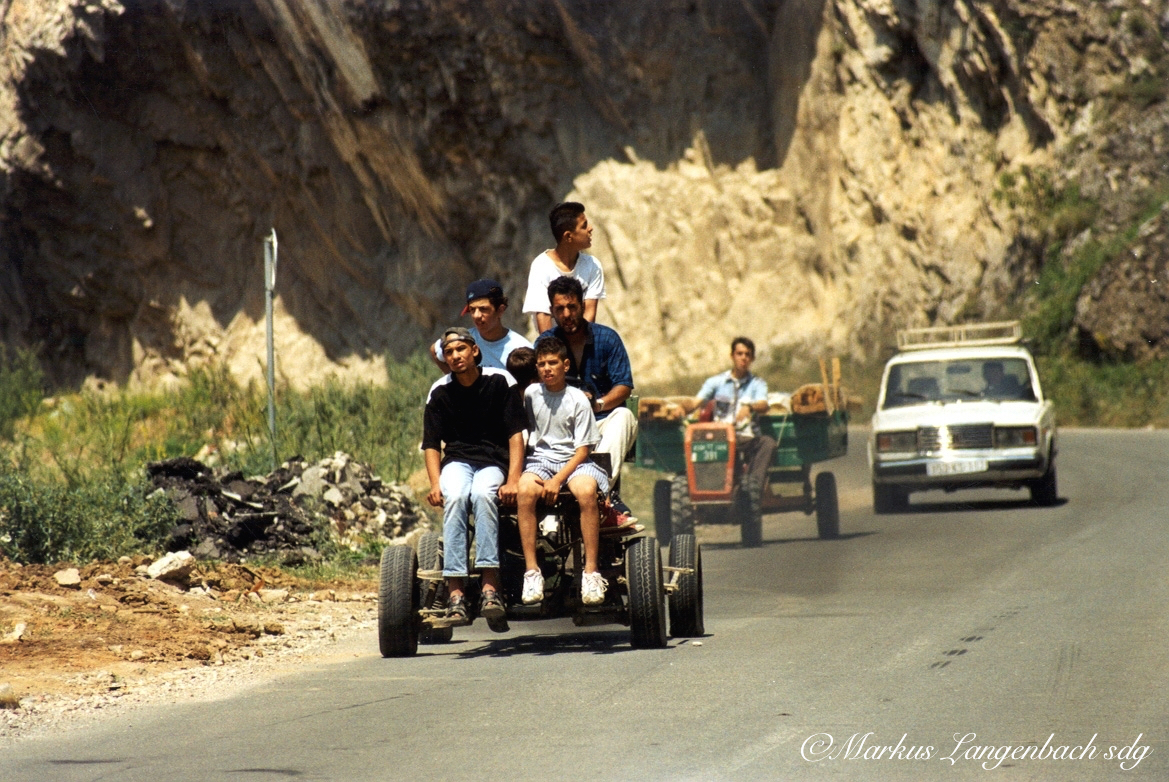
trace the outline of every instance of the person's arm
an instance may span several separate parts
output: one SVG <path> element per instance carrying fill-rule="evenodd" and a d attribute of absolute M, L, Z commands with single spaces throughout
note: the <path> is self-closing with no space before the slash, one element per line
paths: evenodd
<path fill-rule="evenodd" d="M 429 346 L 428 351 L 430 358 L 441 370 L 445 374 L 449 374 L 451 371 L 447 363 L 437 355 L 436 348 L 441 342 L 437 341 Z"/>
<path fill-rule="evenodd" d="M 425 465 L 431 488 L 426 498 L 428 503 L 434 507 L 441 507 L 443 503 L 443 498 L 440 487 L 441 456 L 438 450 L 428 447 L 425 451 Z"/>
<path fill-rule="evenodd" d="M 515 505 L 518 492 L 518 484 L 522 471 L 525 448 L 523 432 L 517 432 L 509 438 L 509 463 L 507 475 L 505 482 L 500 488 L 498 494 L 503 504 L 510 506 Z"/>
<path fill-rule="evenodd" d="M 594 414 L 599 414 L 606 411 L 610 411 L 622 406 L 632 393 L 632 388 L 625 385 L 615 385 L 610 391 L 601 397 L 592 401 L 592 407 Z"/>
<path fill-rule="evenodd" d="M 769 405 L 767 398 L 768 393 L 766 383 L 757 377 L 749 385 L 744 398 L 740 400 L 740 406 L 736 414 L 736 420 L 741 420 L 754 414 L 762 414 L 767 412 Z"/>
<path fill-rule="evenodd" d="M 546 313 L 538 313 L 534 313 L 537 327 L 537 332 L 541 334 L 554 327 L 552 316 Z"/>
<path fill-rule="evenodd" d="M 598 299 L 585 299 L 583 303 L 583 315 L 585 319 L 591 322 L 596 322 L 598 303 Z"/>

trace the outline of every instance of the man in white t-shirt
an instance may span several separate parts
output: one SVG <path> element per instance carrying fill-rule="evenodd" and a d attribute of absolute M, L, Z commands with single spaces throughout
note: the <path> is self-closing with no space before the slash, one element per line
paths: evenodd
<path fill-rule="evenodd" d="M 579 280 L 584 290 L 584 318 L 592 323 L 596 321 L 598 301 L 606 297 L 603 270 L 597 258 L 582 251 L 591 247 L 592 226 L 588 222 L 584 206 L 577 202 L 564 202 L 554 207 L 549 216 L 550 225 L 556 246 L 539 254 L 531 263 L 528 284 L 523 305 L 523 313 L 534 315 L 538 333 L 543 333 L 554 325 L 550 310 L 547 289 L 549 283 L 557 277 L 567 275 Z"/>
<path fill-rule="evenodd" d="M 506 370 L 506 361 L 511 352 L 518 347 L 532 347 L 525 337 L 503 325 L 502 316 L 508 305 L 508 300 L 498 282 L 490 279 L 481 279 L 473 282 L 466 288 L 466 304 L 461 314 L 470 315 L 475 325 L 470 331 L 482 355 L 482 366 Z M 436 341 L 430 348 L 430 355 L 435 364 L 445 373 L 452 371 L 443 359 L 440 342 Z"/>

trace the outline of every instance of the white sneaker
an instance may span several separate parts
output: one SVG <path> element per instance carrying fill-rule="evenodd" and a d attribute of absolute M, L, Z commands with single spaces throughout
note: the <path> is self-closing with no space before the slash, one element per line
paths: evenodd
<path fill-rule="evenodd" d="M 587 572 L 582 574 L 582 602 L 586 605 L 598 605 L 604 602 L 605 597 L 605 593 L 608 583 L 599 572 Z"/>
<path fill-rule="evenodd" d="M 526 605 L 532 605 L 542 602 L 544 595 L 544 579 L 540 570 L 529 570 L 525 572 L 522 590 L 522 603 Z"/>

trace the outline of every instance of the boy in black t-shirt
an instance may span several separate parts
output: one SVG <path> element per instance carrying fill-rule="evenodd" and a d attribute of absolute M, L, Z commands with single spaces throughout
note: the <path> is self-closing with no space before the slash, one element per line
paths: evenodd
<path fill-rule="evenodd" d="M 448 580 L 450 596 L 449 613 L 455 619 L 470 622 L 463 589 L 468 572 L 468 511 L 475 516 L 476 542 L 476 566 L 482 574 L 482 593 L 479 613 L 485 617 L 492 631 L 507 631 L 506 609 L 499 595 L 498 514 L 496 495 L 505 504 L 515 504 L 524 453 L 523 431 L 527 425 L 526 414 L 512 388 L 513 380 L 505 371 L 480 367 L 481 354 L 469 330 L 455 326 L 444 331 L 441 341 L 444 360 L 452 371 L 432 386 L 424 413 L 423 449 L 431 488 L 426 500 L 434 507 L 444 507 L 444 575 Z"/>

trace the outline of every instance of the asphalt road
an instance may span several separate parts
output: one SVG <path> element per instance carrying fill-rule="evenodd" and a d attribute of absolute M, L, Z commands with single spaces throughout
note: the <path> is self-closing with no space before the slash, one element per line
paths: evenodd
<path fill-rule="evenodd" d="M 813 519 L 795 514 L 768 516 L 763 548 L 742 551 L 732 528 L 705 528 L 706 637 L 700 643 L 671 641 L 667 650 L 631 650 L 624 628 L 576 629 L 568 622 L 518 624 L 502 637 L 476 625 L 445 647 L 423 647 L 416 659 L 382 660 L 370 636 L 349 662 L 324 664 L 225 700 L 137 712 L 58 736 L 19 742 L 0 755 L 0 780 L 482 780 L 781 780 L 826 778 L 868 780 L 998 779 L 1021 780 L 1169 779 L 1169 653 L 1165 644 L 1169 603 L 1169 536 L 1165 529 L 1169 432 L 1064 431 L 1060 459 L 1060 506 L 1029 508 L 1022 493 L 996 491 L 915 495 L 910 513 L 877 517 L 871 511 L 862 432 L 855 433 L 851 454 L 830 464 L 841 485 L 842 540 L 816 541 Z"/>

